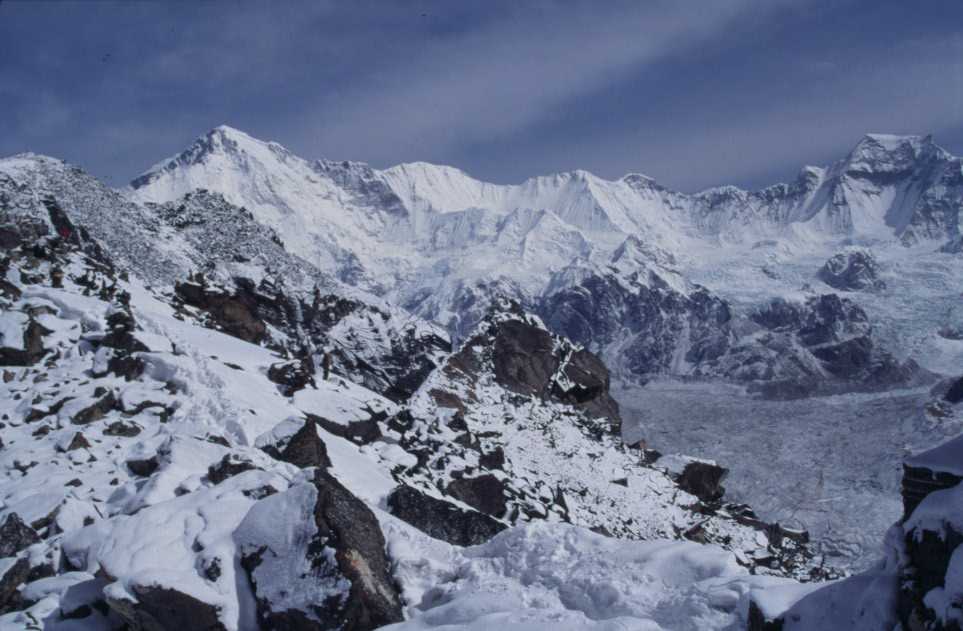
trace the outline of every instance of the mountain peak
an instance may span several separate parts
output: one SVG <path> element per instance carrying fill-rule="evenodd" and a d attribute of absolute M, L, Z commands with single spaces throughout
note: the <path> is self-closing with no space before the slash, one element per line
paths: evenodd
<path fill-rule="evenodd" d="M 855 174 L 883 174 L 892 175 L 907 172 L 913 169 L 917 161 L 928 156 L 949 155 L 933 142 L 931 135 L 895 135 L 893 134 L 865 134 L 844 161 L 846 171 Z"/>

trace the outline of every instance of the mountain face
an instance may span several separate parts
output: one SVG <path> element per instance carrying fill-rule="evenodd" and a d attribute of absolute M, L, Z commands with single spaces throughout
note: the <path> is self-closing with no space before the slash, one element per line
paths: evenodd
<path fill-rule="evenodd" d="M 737 308 L 726 295 L 726 287 L 701 287 L 686 280 L 687 270 L 700 265 L 701 253 L 721 249 L 731 252 L 827 252 L 852 242 L 890 242 L 933 250 L 951 247 L 960 238 L 961 162 L 935 145 L 930 137 L 867 136 L 843 159 L 827 168 L 804 168 L 795 182 L 751 192 L 727 186 L 691 195 L 672 191 L 639 174 L 611 182 L 581 171 L 534 178 L 515 186 L 481 182 L 456 169 L 421 163 L 406 164 L 380 171 L 359 163 L 302 160 L 275 143 L 265 143 L 223 126 L 197 141 L 190 149 L 133 180 L 129 193 L 133 200 L 168 204 L 194 189 L 205 188 L 252 212 L 256 221 L 275 230 L 287 249 L 331 276 L 381 296 L 430 321 L 441 323 L 457 339 L 465 338 L 497 299 L 509 298 L 544 316 L 551 327 L 604 355 L 621 379 L 644 381 L 656 375 L 709 376 L 754 381 L 795 379 L 800 371 L 770 362 L 768 370 L 748 370 L 731 350 L 762 356 L 773 351 L 751 331 L 751 313 L 776 295 L 763 296 L 756 304 Z M 838 380 L 839 371 L 808 370 L 811 379 Z M 814 275 L 813 281 L 828 282 L 833 292 L 854 289 Z M 912 367 L 903 366 L 896 382 L 911 383 Z M 847 387 L 866 387 L 847 374 Z M 819 364 L 807 356 L 793 363 Z M 874 347 L 886 344 L 869 336 Z"/>

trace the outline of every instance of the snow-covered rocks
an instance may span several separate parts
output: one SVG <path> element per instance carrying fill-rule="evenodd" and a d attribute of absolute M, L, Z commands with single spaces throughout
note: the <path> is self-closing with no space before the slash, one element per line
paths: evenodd
<path fill-rule="evenodd" d="M 289 490 L 262 500 L 250 510 L 233 535 L 240 552 L 240 564 L 248 574 L 257 604 L 257 617 L 260 628 L 279 628 L 309 631 L 368 631 L 401 620 L 401 600 L 393 581 L 380 527 L 373 513 L 329 474 L 319 469 L 311 480 L 292 486 Z"/>
<path fill-rule="evenodd" d="M 880 277 L 880 267 L 874 255 L 867 249 L 857 248 L 838 253 L 829 259 L 819 271 L 818 275 L 821 280 L 835 289 L 846 291 L 878 291 L 886 288 L 885 282 Z"/>

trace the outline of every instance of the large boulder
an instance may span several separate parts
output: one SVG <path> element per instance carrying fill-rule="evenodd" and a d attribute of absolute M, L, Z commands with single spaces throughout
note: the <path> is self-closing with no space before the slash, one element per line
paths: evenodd
<path fill-rule="evenodd" d="M 186 304 L 196 308 L 208 314 L 216 327 L 228 334 L 249 342 L 257 344 L 267 339 L 268 333 L 266 324 L 255 314 L 254 307 L 244 294 L 237 292 L 233 294 L 223 289 L 208 287 L 203 283 L 185 282 L 175 284 L 175 292 L 178 298 Z"/>
<path fill-rule="evenodd" d="M 327 472 L 318 469 L 311 481 L 295 485 L 287 491 L 261 500 L 251 509 L 233 535 L 241 555 L 241 564 L 247 573 L 255 596 L 258 621 L 261 628 L 291 631 L 366 631 L 402 620 L 401 598 L 392 579 L 383 535 L 374 514 Z"/>
<path fill-rule="evenodd" d="M 133 585 L 130 589 L 131 595 L 109 594 L 106 599 L 108 606 L 124 620 L 132 631 L 171 631 L 175 630 L 206 631 L 226 631 L 224 624 L 220 621 L 218 608 L 173 588 L 150 585 Z"/>
<path fill-rule="evenodd" d="M 493 474 L 485 474 L 474 477 L 462 477 L 451 481 L 446 490 L 448 494 L 481 512 L 496 517 L 500 517 L 505 513 L 507 504 L 506 489 L 505 483 Z"/>
<path fill-rule="evenodd" d="M 686 464 L 677 481 L 680 487 L 685 491 L 697 497 L 704 502 L 716 502 L 724 496 L 725 488 L 720 484 L 728 474 L 728 469 L 709 462 L 693 461 Z"/>
<path fill-rule="evenodd" d="M 301 468 L 318 467 L 325 469 L 331 466 L 326 446 L 318 434 L 318 425 L 315 418 L 310 417 L 305 419 L 290 418 L 280 424 L 268 434 L 258 439 L 257 445 L 270 456 Z"/>
<path fill-rule="evenodd" d="M 0 523 L 0 558 L 11 557 L 41 540 L 36 531 L 28 525 L 24 523 L 17 513 L 12 512 L 7 514 Z"/>
<path fill-rule="evenodd" d="M 390 494 L 387 500 L 387 505 L 390 513 L 431 536 L 455 545 L 468 546 L 484 543 L 506 528 L 504 524 L 480 512 L 462 509 L 449 502 L 432 497 L 408 485 L 401 485 Z"/>
<path fill-rule="evenodd" d="M 23 313 L 16 311 L 0 312 L 0 365 L 17 366 L 26 366 L 33 365 L 43 357 L 47 351 L 43 345 L 43 337 L 51 332 L 34 319 Z"/>

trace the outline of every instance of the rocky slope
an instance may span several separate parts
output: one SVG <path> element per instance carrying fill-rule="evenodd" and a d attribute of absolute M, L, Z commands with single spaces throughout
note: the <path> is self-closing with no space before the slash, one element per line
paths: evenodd
<path fill-rule="evenodd" d="M 609 397 L 609 373 L 596 356 L 545 329 L 539 319 L 508 303 L 493 311 L 455 353 L 445 353 L 402 405 L 362 385 L 349 366 L 333 365 L 327 380 L 312 362 L 284 360 L 286 335 L 233 289 L 191 273 L 171 291 L 150 276 L 122 266 L 62 200 L 51 196 L 39 204 L 3 204 L 0 215 L 4 243 L 0 355 L 3 359 L 0 408 L 0 629 L 372 629 L 396 622 L 417 627 L 447 618 L 439 594 L 450 590 L 452 602 L 472 597 L 451 579 L 466 570 L 476 578 L 473 594 L 491 594 L 496 582 L 516 580 L 487 569 L 514 557 L 517 544 L 539 550 L 561 545 L 589 560 L 593 548 L 627 545 L 639 572 L 668 563 L 731 585 L 693 592 L 684 572 L 647 590 L 649 604 L 631 609 L 640 624 L 677 621 L 691 614 L 673 604 L 681 594 L 719 628 L 745 616 L 732 585 L 751 584 L 754 574 L 819 576 L 819 561 L 808 554 L 804 534 L 759 521 L 748 507 L 728 504 L 720 483 L 725 470 L 713 464 L 621 444 L 617 404 Z M 545 566 L 543 586 L 517 586 L 515 591 L 558 589 L 562 602 L 526 613 L 520 603 L 509 603 L 523 619 L 556 619 L 563 609 L 575 624 L 588 624 L 608 597 L 568 607 L 559 569 Z M 495 601 L 485 595 L 473 614 L 482 620 Z M 620 537 L 591 536 L 576 526 Z M 679 542 L 631 543 L 646 537 Z"/>

